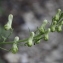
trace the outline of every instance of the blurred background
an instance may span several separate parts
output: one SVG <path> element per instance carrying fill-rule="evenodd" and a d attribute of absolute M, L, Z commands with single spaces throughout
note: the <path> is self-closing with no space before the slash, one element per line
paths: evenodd
<path fill-rule="evenodd" d="M 22 39 L 26 38 L 28 37 L 30 33 L 29 30 L 31 31 L 35 31 L 37 28 L 38 27 L 41 25 L 43 20 L 46 19 L 51 23 L 51 19 L 53 15 L 54 16 L 57 10 L 57 9 L 61 8 L 59 9 L 63 10 L 63 0 L 0 0 L 0 25 L 4 26 L 3 25 L 8 21 L 8 16 L 10 13 L 13 14 L 14 18 L 13 17 L 13 22 L 12 26 L 14 30 L 14 31 L 8 40 L 9 41 L 13 40 L 15 36 L 19 36 L 21 40 Z M 19 50 L 17 54 L 13 54 L 10 52 L 4 51 L 0 49 L 0 63 L 63 63 L 63 30 L 61 33 L 53 32 L 55 33 L 50 33 L 49 36 L 50 37 L 48 41 L 45 42 L 43 39 L 40 44 L 37 44 L 31 47 L 24 46 L 22 42 L 20 46 L 19 45 Z M 0 34 L 3 33 L 6 37 L 8 33 L 9 32 L 2 32 L 2 30 L 1 32 L 2 28 L 0 28 Z M 8 49 L 12 46 L 10 45 L 3 45 L 4 48 Z M 2 41 L 1 38 L 0 41 Z M 48 26 L 50 25 L 49 23 Z"/>

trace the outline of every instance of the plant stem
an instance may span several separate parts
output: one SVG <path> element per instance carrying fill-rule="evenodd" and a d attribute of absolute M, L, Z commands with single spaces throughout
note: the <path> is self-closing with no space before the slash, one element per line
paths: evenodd
<path fill-rule="evenodd" d="M 0 49 L 7 51 L 10 51 L 4 48 L 0 47 Z"/>
<path fill-rule="evenodd" d="M 13 41 L 9 42 L 0 42 L 0 45 L 5 44 L 13 44 L 15 42 Z M 18 43 L 27 41 L 28 37 L 27 39 L 19 40 Z"/>
<path fill-rule="evenodd" d="M 15 42 L 13 41 L 9 42 L 0 42 L 0 45 L 7 44 L 13 44 Z M 18 43 L 27 41 L 28 39 L 27 37 L 26 39 L 20 40 L 19 39 Z M 34 39 L 40 36 L 40 34 L 38 34 L 38 35 L 34 37 Z"/>

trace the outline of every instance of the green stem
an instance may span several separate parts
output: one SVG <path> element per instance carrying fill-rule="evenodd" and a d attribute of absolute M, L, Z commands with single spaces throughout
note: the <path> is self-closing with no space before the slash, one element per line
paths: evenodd
<path fill-rule="evenodd" d="M 0 42 L 0 45 L 5 44 L 13 44 L 15 42 L 13 41 L 9 42 Z M 29 39 L 27 38 L 28 39 L 19 40 L 18 43 L 27 41 Z"/>
<path fill-rule="evenodd" d="M 13 41 L 9 42 L 0 42 L 0 45 L 5 44 L 13 44 L 15 42 Z M 29 39 L 27 38 L 28 39 L 19 40 L 18 43 L 27 41 Z M 39 33 L 38 35 L 34 37 L 34 39 L 39 37 L 40 35 Z"/>
<path fill-rule="evenodd" d="M 0 49 L 7 51 L 10 51 L 4 48 L 0 47 Z"/>
<path fill-rule="evenodd" d="M 9 30 L 11 31 L 7 37 L 4 41 L 4 42 L 9 38 L 13 31 L 13 29 Z"/>

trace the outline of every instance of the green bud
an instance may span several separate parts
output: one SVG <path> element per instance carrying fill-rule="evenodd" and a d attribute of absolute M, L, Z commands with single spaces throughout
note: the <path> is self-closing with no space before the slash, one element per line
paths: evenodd
<path fill-rule="evenodd" d="M 32 31 L 30 36 L 32 39 L 35 35 L 34 31 L 33 33 Z"/>
<path fill-rule="evenodd" d="M 57 21 L 53 21 L 51 27 L 51 32 L 52 32 L 56 31 L 56 27 Z"/>
<path fill-rule="evenodd" d="M 8 17 L 8 21 L 11 21 L 9 22 L 10 24 L 13 19 L 13 15 L 11 13 Z"/>
<path fill-rule="evenodd" d="M 6 31 L 7 30 L 10 30 L 11 28 L 11 24 L 10 26 L 8 22 L 4 27 Z"/>
<path fill-rule="evenodd" d="M 57 31 L 60 32 L 62 31 L 62 25 L 61 25 L 57 27 Z"/>
<path fill-rule="evenodd" d="M 46 19 L 43 21 L 43 23 L 40 28 L 44 28 L 48 22 Z"/>
<path fill-rule="evenodd" d="M 33 38 L 35 34 L 33 33 L 35 32 L 31 32 L 30 36 L 28 40 L 27 44 L 30 48 L 33 44 Z"/>
<path fill-rule="evenodd" d="M 44 40 L 47 41 L 49 39 L 48 34 L 45 34 L 44 36 Z"/>
<path fill-rule="evenodd" d="M 63 21 L 62 22 L 61 20 L 60 25 L 63 25 Z"/>
<path fill-rule="evenodd" d="M 44 36 L 44 40 L 46 40 L 46 42 L 49 38 L 48 35 L 51 30 L 49 27 Z"/>
<path fill-rule="evenodd" d="M 15 43 L 19 41 L 19 37 L 17 35 L 14 39 L 14 41 Z"/>
<path fill-rule="evenodd" d="M 30 39 L 27 43 L 28 48 L 29 47 L 33 46 L 33 41 L 31 40 Z"/>
<path fill-rule="evenodd" d="M 11 13 L 8 17 L 8 21 L 6 25 L 5 23 L 4 29 L 5 27 L 5 30 L 9 30 L 12 29 L 12 25 L 13 15 Z"/>
<path fill-rule="evenodd" d="M 55 25 L 52 25 L 51 28 L 51 32 L 57 31 L 56 30 L 56 29 Z"/>
<path fill-rule="evenodd" d="M 13 54 L 14 52 L 14 54 L 17 53 L 18 49 L 17 44 L 14 43 L 11 50 Z"/>
<path fill-rule="evenodd" d="M 43 28 L 39 28 L 39 31 L 42 35 L 45 31 L 45 29 Z"/>
<path fill-rule="evenodd" d="M 56 25 L 57 23 L 57 21 L 53 21 L 53 25 Z"/>
<path fill-rule="evenodd" d="M 51 30 L 49 27 L 47 31 L 49 33 Z"/>
<path fill-rule="evenodd" d="M 59 20 L 61 12 L 61 9 L 58 9 L 57 13 L 53 19 L 57 21 Z"/>
<path fill-rule="evenodd" d="M 45 19 L 43 23 L 46 24 L 49 22 Z"/>
<path fill-rule="evenodd" d="M 58 9 L 58 13 L 62 12 L 61 11 L 61 9 Z"/>
<path fill-rule="evenodd" d="M 43 23 L 39 29 L 39 31 L 41 34 L 45 33 L 45 27 L 47 23 L 48 23 L 46 19 L 43 21 Z"/>
<path fill-rule="evenodd" d="M 12 49 L 12 53 L 15 53 L 13 54 L 17 53 L 18 50 L 17 43 L 19 41 L 19 37 L 17 35 L 14 39 L 14 41 L 11 51 Z"/>

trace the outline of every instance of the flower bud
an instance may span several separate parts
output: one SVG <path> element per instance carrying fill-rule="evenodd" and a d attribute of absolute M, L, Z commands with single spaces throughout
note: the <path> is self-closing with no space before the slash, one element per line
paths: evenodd
<path fill-rule="evenodd" d="M 45 34 L 44 36 L 44 40 L 47 41 L 49 39 L 48 34 Z"/>
<path fill-rule="evenodd" d="M 50 29 L 49 27 L 44 36 L 44 40 L 48 41 L 47 40 L 49 39 L 49 36 L 48 35 L 51 30 Z"/>
<path fill-rule="evenodd" d="M 33 44 L 33 38 L 35 34 L 33 33 L 35 32 L 31 32 L 30 36 L 28 40 L 27 44 L 30 48 Z"/>
<path fill-rule="evenodd" d="M 13 15 L 11 13 L 8 17 L 8 21 L 11 21 L 9 22 L 10 24 L 13 19 Z"/>
<path fill-rule="evenodd" d="M 19 41 L 19 37 L 17 35 L 14 39 L 14 42 L 12 48 L 12 53 L 15 53 L 13 54 L 17 53 L 18 50 L 17 43 Z"/>
<path fill-rule="evenodd" d="M 43 28 L 39 28 L 39 32 L 42 34 L 46 33 L 45 32 L 45 29 Z"/>
<path fill-rule="evenodd" d="M 43 25 L 42 23 L 41 28 L 44 28 L 48 22 L 46 19 L 43 21 Z"/>
<path fill-rule="evenodd" d="M 58 9 L 57 13 L 53 19 L 57 21 L 59 20 L 61 12 L 61 9 Z"/>
<path fill-rule="evenodd" d="M 46 19 L 45 19 L 43 23 L 39 29 L 39 31 L 41 34 L 45 33 L 45 27 L 47 23 L 48 23 Z"/>
<path fill-rule="evenodd" d="M 6 31 L 7 30 L 10 30 L 11 28 L 11 24 L 10 26 L 8 22 L 4 27 Z"/>
<path fill-rule="evenodd" d="M 47 31 L 49 33 L 51 30 L 49 27 Z"/>
<path fill-rule="evenodd" d="M 61 20 L 60 25 L 63 25 L 63 21 L 62 22 Z"/>
<path fill-rule="evenodd" d="M 27 45 L 28 46 L 30 47 L 33 46 L 33 41 L 32 40 L 28 40 Z"/>
<path fill-rule="evenodd" d="M 51 32 L 57 31 L 56 30 L 56 29 L 55 25 L 52 25 L 51 28 Z"/>
<path fill-rule="evenodd" d="M 56 25 L 57 23 L 57 21 L 53 21 L 53 25 Z"/>
<path fill-rule="evenodd" d="M 46 24 L 49 22 L 45 19 L 43 23 Z"/>
<path fill-rule="evenodd" d="M 62 31 L 62 25 L 61 25 L 57 27 L 57 31 L 60 32 Z"/>
<path fill-rule="evenodd" d="M 56 27 L 57 21 L 53 21 L 51 27 L 51 32 L 52 32 L 56 31 Z"/>
<path fill-rule="evenodd" d="M 17 35 L 14 39 L 14 42 L 18 42 L 19 41 L 19 37 Z"/>
<path fill-rule="evenodd" d="M 13 54 L 14 52 L 14 54 L 17 53 L 18 49 L 17 44 L 14 43 L 11 50 Z"/>
<path fill-rule="evenodd" d="M 4 29 L 5 27 L 5 30 L 9 30 L 12 29 L 12 25 L 13 15 L 11 13 L 8 17 L 8 21 L 6 25 L 5 23 Z"/>

